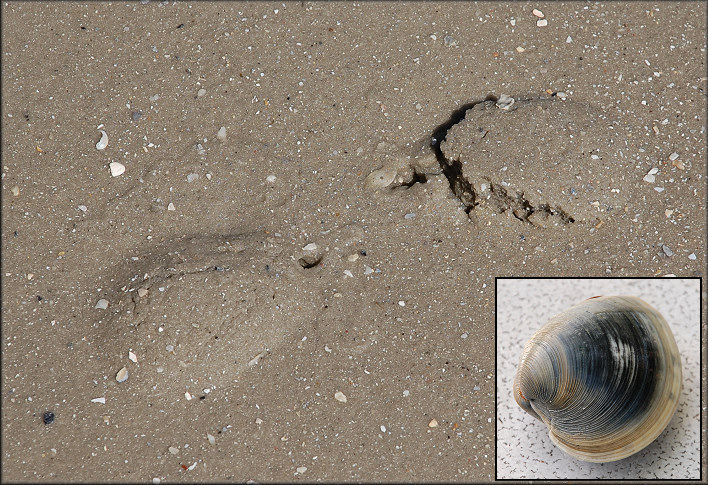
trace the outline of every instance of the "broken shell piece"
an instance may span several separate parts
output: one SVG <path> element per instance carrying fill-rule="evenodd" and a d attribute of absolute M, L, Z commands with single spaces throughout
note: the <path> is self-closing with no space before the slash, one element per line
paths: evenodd
<path fill-rule="evenodd" d="M 262 358 L 266 355 L 266 351 L 263 351 L 258 354 L 252 359 L 248 362 L 248 367 L 253 367 L 259 363 Z"/>
<path fill-rule="evenodd" d="M 498 99 L 496 103 L 497 107 L 503 110 L 508 111 L 511 107 L 514 104 L 515 100 L 514 98 L 504 94 L 501 94 Z"/>
<path fill-rule="evenodd" d="M 95 306 L 95 309 L 107 309 L 109 302 L 105 299 L 101 299 L 99 300 L 98 300 Z"/>
<path fill-rule="evenodd" d="M 370 173 L 365 180 L 365 185 L 370 189 L 378 189 L 387 187 L 393 182 L 397 173 L 396 169 L 392 167 L 384 167 Z"/>
<path fill-rule="evenodd" d="M 117 373 L 116 378 L 117 382 L 121 383 L 127 380 L 128 378 L 128 371 L 126 367 L 124 367 Z"/>
<path fill-rule="evenodd" d="M 137 357 L 135 353 L 131 351 L 129 351 L 129 355 L 128 353 L 129 358 L 132 362 L 136 363 L 138 362 Z"/>
<path fill-rule="evenodd" d="M 435 428 L 439 426 L 439 425 L 438 421 L 434 418 L 428 423 L 428 427 L 433 428 Z"/>
<path fill-rule="evenodd" d="M 109 165 L 110 170 L 113 177 L 116 177 L 122 175 L 125 171 L 125 166 L 122 164 L 118 162 L 111 162 Z"/>
<path fill-rule="evenodd" d="M 226 128 L 222 126 L 218 131 L 216 135 L 217 139 L 222 142 L 225 142 L 226 140 Z"/>
<path fill-rule="evenodd" d="M 347 402 L 347 398 L 345 394 L 340 391 L 337 391 L 334 396 L 337 401 L 345 403 Z"/>
<path fill-rule="evenodd" d="M 101 133 L 101 138 L 97 144 L 96 145 L 96 149 L 99 150 L 103 150 L 107 147 L 108 143 L 108 138 L 107 133 L 103 130 L 99 130 Z"/>

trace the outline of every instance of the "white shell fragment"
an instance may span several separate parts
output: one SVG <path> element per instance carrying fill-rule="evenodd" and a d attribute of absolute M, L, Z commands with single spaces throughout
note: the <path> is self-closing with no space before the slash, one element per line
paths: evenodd
<path fill-rule="evenodd" d="M 126 170 L 124 165 L 118 162 L 111 162 L 109 165 L 110 170 L 113 177 L 116 177 L 122 175 L 125 171 Z"/>
<path fill-rule="evenodd" d="M 428 423 L 428 427 L 433 428 L 435 428 L 439 426 L 439 425 L 438 421 L 434 418 Z"/>
<path fill-rule="evenodd" d="M 96 148 L 98 150 L 103 150 L 107 147 L 108 143 L 108 138 L 107 133 L 103 130 L 99 130 L 101 133 L 101 138 L 98 143 L 97 141 Z"/>
<path fill-rule="evenodd" d="M 310 243 L 303 247 L 303 250 L 308 251 L 313 251 L 317 250 L 317 244 L 313 243 Z"/>
<path fill-rule="evenodd" d="M 337 401 L 345 403 L 347 402 L 347 398 L 345 394 L 340 391 L 337 391 L 334 396 Z"/>
<path fill-rule="evenodd" d="M 139 362 L 138 361 L 137 357 L 135 353 L 131 351 L 130 350 L 128 354 L 129 360 L 130 360 L 135 363 Z"/>
<path fill-rule="evenodd" d="M 542 18 L 544 18 L 544 16 L 543 12 L 539 10 L 534 8 L 532 11 L 532 14 L 537 17 Z"/>
<path fill-rule="evenodd" d="M 252 359 L 248 362 L 248 367 L 253 367 L 259 363 L 262 358 L 266 355 L 266 351 L 263 351 L 258 354 Z"/>
<path fill-rule="evenodd" d="M 95 309 L 99 309 L 106 310 L 109 304 L 108 300 L 104 299 L 99 299 L 101 300 L 98 300 L 95 306 Z"/>
<path fill-rule="evenodd" d="M 215 445 L 215 437 L 209 433 L 207 433 L 207 438 L 209 442 L 211 445 Z"/>
<path fill-rule="evenodd" d="M 504 94 L 501 94 L 496 102 L 496 106 L 501 109 L 507 111 L 510 109 L 513 104 L 514 104 L 515 100 L 514 98 Z"/>
<path fill-rule="evenodd" d="M 117 382 L 121 383 L 126 381 L 129 377 L 127 368 L 125 367 L 124 367 L 117 373 L 116 378 Z"/>
<path fill-rule="evenodd" d="M 105 404 L 105 397 L 101 397 L 99 398 L 95 398 L 91 400 L 91 402 L 103 404 Z"/>
<path fill-rule="evenodd" d="M 226 140 L 226 128 L 222 126 L 218 131 L 216 135 L 217 139 L 222 142 L 225 142 Z"/>

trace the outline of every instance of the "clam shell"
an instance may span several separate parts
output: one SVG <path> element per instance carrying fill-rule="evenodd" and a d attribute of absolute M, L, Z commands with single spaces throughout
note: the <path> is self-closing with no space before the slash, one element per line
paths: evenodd
<path fill-rule="evenodd" d="M 608 462 L 623 459 L 641 450 L 657 438 L 669 423 L 677 407 L 682 385 L 681 359 L 672 332 L 661 314 L 641 299 L 631 296 L 608 296 L 590 298 L 555 316 L 530 339 L 523 351 L 514 384 L 514 397 L 522 408 L 548 426 L 551 440 L 565 452 L 578 459 L 591 462 Z"/>

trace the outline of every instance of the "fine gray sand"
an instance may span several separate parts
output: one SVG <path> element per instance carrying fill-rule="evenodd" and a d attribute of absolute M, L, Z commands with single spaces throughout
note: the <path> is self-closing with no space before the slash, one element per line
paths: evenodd
<path fill-rule="evenodd" d="M 300 2 L 199 3 L 152 2 L 2 3 L 2 476 L 4 481 L 236 482 L 257 481 L 484 481 L 496 479 L 495 278 L 500 276 L 705 277 L 706 215 L 706 9 L 702 3 L 334 3 Z M 99 151 L 102 129 L 109 143 Z"/>

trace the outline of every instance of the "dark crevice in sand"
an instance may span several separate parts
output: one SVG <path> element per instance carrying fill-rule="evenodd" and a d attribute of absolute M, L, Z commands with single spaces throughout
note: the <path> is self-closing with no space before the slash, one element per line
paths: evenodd
<path fill-rule="evenodd" d="M 462 203 L 467 214 L 480 205 L 479 197 L 473 186 L 464 175 L 462 161 L 447 158 L 441 147 L 442 143 L 446 138 L 448 131 L 463 120 L 469 110 L 478 104 L 489 102 L 497 102 L 498 98 L 490 95 L 483 100 L 465 104 L 453 112 L 447 121 L 434 129 L 431 140 L 431 146 L 444 175 L 448 180 L 452 191 Z M 535 207 L 524 196 L 524 192 L 514 190 L 512 193 L 501 185 L 488 180 L 491 194 L 490 201 L 501 214 L 509 209 L 517 220 L 536 225 L 530 218 L 535 214 L 534 218 L 547 218 L 553 216 L 559 217 L 563 223 L 569 224 L 576 221 L 573 217 L 561 209 L 552 207 L 548 204 L 541 204 Z M 529 101 L 521 98 L 516 101 Z"/>

